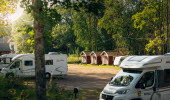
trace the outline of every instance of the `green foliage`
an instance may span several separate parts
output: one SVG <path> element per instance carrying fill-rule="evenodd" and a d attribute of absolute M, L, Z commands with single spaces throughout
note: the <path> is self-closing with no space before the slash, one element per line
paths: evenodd
<path fill-rule="evenodd" d="M 33 26 L 33 19 L 30 14 L 26 14 L 26 13 L 17 20 L 13 23 L 13 29 L 12 27 L 13 31 L 12 29 L 13 33 L 13 37 L 17 45 L 18 49 L 19 52 L 22 53 L 33 53 L 34 51 L 34 34 L 32 24 Z"/>
<path fill-rule="evenodd" d="M 18 79 L 9 79 L 0 77 L 0 99 L 3 100 L 19 100 L 17 99 L 21 96 L 22 92 L 23 91 L 27 88 L 23 85 L 23 81 L 22 81 Z"/>
<path fill-rule="evenodd" d="M 160 4 L 155 1 L 156 2 L 149 3 L 145 6 L 142 12 L 139 12 L 132 16 L 132 18 L 134 21 L 134 26 L 135 28 L 139 28 L 141 30 L 145 28 L 146 29 L 154 29 L 158 23 L 161 24 L 158 22 L 160 22 L 158 17 L 160 16 L 157 16 L 159 7 Z"/>
<path fill-rule="evenodd" d="M 14 13 L 15 11 L 16 6 L 17 2 L 17 0 L 7 0 L 9 1 L 5 0 L 0 0 L 0 37 L 5 36 L 3 35 L 8 35 L 10 33 L 7 28 L 8 26 L 9 28 L 9 21 L 7 20 L 7 16 Z"/>
<path fill-rule="evenodd" d="M 73 92 L 71 91 L 65 90 L 65 89 L 60 87 L 55 84 L 56 85 L 50 85 L 52 86 L 48 88 L 47 92 L 47 96 L 48 100 L 62 100 L 60 99 L 65 100 L 74 100 L 72 98 Z"/>
<path fill-rule="evenodd" d="M 139 1 L 129 0 L 123 2 L 123 0 L 92 0 L 75 2 L 68 0 L 64 1 L 56 0 L 48 4 L 48 1 L 43 1 L 44 6 L 42 11 L 44 11 L 42 16 L 44 20 L 45 30 L 44 28 L 45 38 L 45 46 L 46 52 L 53 51 L 62 52 L 72 54 L 74 54 L 78 47 L 80 51 L 85 50 L 96 51 L 109 50 L 113 50 L 119 48 L 124 48 L 128 50 L 130 54 L 145 54 L 145 53 L 149 54 L 154 52 L 162 52 L 164 48 L 163 47 L 168 39 L 166 38 L 168 33 L 168 28 L 164 25 L 168 23 L 165 22 L 166 12 L 167 7 L 166 0 L 163 0 L 163 2 L 159 2 L 154 0 L 143 0 Z M 22 6 L 26 8 L 28 12 L 32 13 L 33 8 L 29 0 L 22 0 Z M 156 41 L 159 39 L 165 39 L 165 41 L 162 41 L 161 44 L 157 42 L 150 42 L 152 41 Z M 26 43 L 31 44 L 33 43 L 32 39 L 27 39 Z M 26 45 L 27 47 L 31 48 L 31 53 L 33 48 Z M 156 51 L 152 50 L 157 49 Z"/>
<path fill-rule="evenodd" d="M 161 54 L 161 51 L 163 51 L 163 47 L 165 43 L 164 37 L 165 39 L 165 34 L 163 33 L 162 26 L 163 19 L 160 17 L 162 17 L 161 13 L 162 9 L 161 4 L 163 3 L 159 2 L 158 2 L 154 0 L 148 1 L 149 0 L 144 0 L 143 2 L 145 5 L 143 9 L 139 12 L 132 16 L 132 20 L 134 20 L 134 27 L 140 29 L 143 33 L 146 36 L 144 37 L 149 39 L 148 44 L 146 44 L 145 48 L 148 53 L 157 54 Z"/>
<path fill-rule="evenodd" d="M 124 48 L 128 49 L 130 54 L 142 54 L 144 50 L 142 47 L 143 46 L 145 46 L 145 42 L 136 38 L 140 38 L 144 37 L 139 33 L 142 33 L 133 27 L 133 22 L 131 19 L 132 15 L 135 13 L 137 8 L 134 7 L 136 7 L 138 3 L 131 0 L 125 2 L 114 0 L 105 0 L 104 4 L 105 6 L 104 16 L 100 19 L 99 18 L 98 26 L 105 29 L 106 30 L 108 34 L 110 34 L 113 40 L 112 42 L 114 43 L 113 46 L 115 48 Z M 137 45 L 140 43 L 142 45 Z"/>
<path fill-rule="evenodd" d="M 24 83 L 28 81 L 28 80 L 24 78 L 16 79 L 18 78 L 9 79 L 0 77 L 0 99 L 3 100 L 35 100 L 36 98 L 35 88 L 32 88 L 35 86 L 24 85 Z M 73 90 L 67 90 L 63 88 L 58 86 L 53 80 L 52 84 L 50 81 L 47 81 L 47 99 L 50 100 L 75 100 Z M 97 98 L 101 90 L 79 90 L 78 99 L 76 100 L 87 100 L 84 98 L 89 98 L 95 96 Z M 33 81 L 32 79 L 31 81 Z M 57 81 L 56 79 L 55 81 Z"/>
<path fill-rule="evenodd" d="M 73 25 L 71 20 L 72 16 L 72 14 L 71 16 L 72 10 L 70 9 L 66 9 L 68 10 L 61 8 L 63 7 L 58 6 L 60 7 L 56 7 L 58 13 L 61 14 L 61 20 L 54 28 L 53 26 L 52 33 L 53 49 L 53 50 L 58 51 L 66 51 L 63 53 L 67 53 L 65 52 L 69 53 L 75 50 L 73 49 L 75 48 L 72 48 L 77 46 L 75 42 L 75 38 L 76 40 L 73 29 L 72 28 Z"/>
<path fill-rule="evenodd" d="M 165 36 L 156 36 L 153 40 L 149 40 L 149 42 L 146 46 L 146 50 L 151 53 L 154 54 L 159 54 L 162 52 L 159 52 L 163 50 L 164 43 L 165 45 L 165 40 L 161 38 Z"/>

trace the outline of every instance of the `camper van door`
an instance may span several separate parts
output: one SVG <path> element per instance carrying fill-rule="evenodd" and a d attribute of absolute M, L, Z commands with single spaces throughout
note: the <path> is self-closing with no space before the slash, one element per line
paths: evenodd
<path fill-rule="evenodd" d="M 154 94 L 153 88 L 155 85 L 155 71 L 153 70 L 154 71 L 150 70 L 152 71 L 148 71 L 144 73 L 138 82 L 136 86 L 136 88 L 140 88 L 139 87 L 141 88 L 137 91 L 141 94 L 139 94 L 142 98 L 142 100 L 151 100 L 152 97 L 152 100 L 161 100 L 160 96 L 159 98 L 158 95 Z"/>
<path fill-rule="evenodd" d="M 22 72 L 21 74 L 21 61 L 16 61 L 12 63 L 10 67 L 9 67 L 11 71 L 14 75 L 14 76 L 18 77 L 21 76 Z M 8 75 L 8 74 L 7 73 L 7 75 Z"/>
<path fill-rule="evenodd" d="M 157 80 L 158 86 L 157 84 L 158 88 L 156 91 L 156 94 L 160 97 L 162 98 L 159 100 L 170 100 L 170 76 L 169 78 L 170 74 L 170 69 L 165 69 L 163 70 L 157 70 L 158 79 L 157 77 L 158 81 Z M 154 100 L 153 98 L 152 100 Z"/>
<path fill-rule="evenodd" d="M 34 60 L 28 59 L 25 60 L 24 58 L 23 63 L 23 75 L 26 76 L 35 76 L 35 67 Z"/>

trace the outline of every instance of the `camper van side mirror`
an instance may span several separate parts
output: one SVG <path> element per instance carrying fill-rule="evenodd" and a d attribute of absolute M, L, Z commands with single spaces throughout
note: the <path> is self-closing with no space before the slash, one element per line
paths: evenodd
<path fill-rule="evenodd" d="M 109 79 L 112 80 L 114 78 L 112 77 Z"/>

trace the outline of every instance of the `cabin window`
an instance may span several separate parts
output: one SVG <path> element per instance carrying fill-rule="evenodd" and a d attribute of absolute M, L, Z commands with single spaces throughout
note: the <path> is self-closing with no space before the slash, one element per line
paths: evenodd
<path fill-rule="evenodd" d="M 26 66 L 33 66 L 33 61 L 29 60 L 31 61 L 25 61 L 24 64 Z"/>
<path fill-rule="evenodd" d="M 146 88 L 149 87 L 153 86 L 154 82 L 154 71 L 149 71 L 151 72 L 146 72 L 141 78 L 138 83 L 137 82 L 136 88 L 139 88 L 142 83 Z"/>
<path fill-rule="evenodd" d="M 53 65 L 53 60 L 46 60 L 45 63 L 47 65 Z"/>

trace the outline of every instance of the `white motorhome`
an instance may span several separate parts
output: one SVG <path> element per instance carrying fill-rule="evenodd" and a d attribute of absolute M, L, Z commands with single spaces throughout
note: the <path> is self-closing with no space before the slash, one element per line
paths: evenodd
<path fill-rule="evenodd" d="M 115 57 L 113 65 L 118 66 L 122 63 L 121 62 L 128 56 L 117 56 L 119 57 Z"/>
<path fill-rule="evenodd" d="M 7 66 L 12 62 L 12 58 L 18 55 L 19 54 L 3 54 L 2 56 L 1 54 L 0 61 L 0 70 L 5 67 Z"/>
<path fill-rule="evenodd" d="M 170 100 L 170 55 L 168 54 L 164 55 L 150 56 L 130 56 L 124 59 L 120 65 L 120 66 L 122 69 L 104 88 L 100 95 L 100 99 L 98 100 Z"/>
<path fill-rule="evenodd" d="M 2 76 L 9 77 L 31 77 L 35 76 L 35 65 L 34 54 L 20 54 L 16 56 L 12 59 L 12 63 L 8 66 L 7 67 L 2 69 L 1 72 L 4 75 Z M 50 78 L 51 74 L 52 76 L 61 75 L 67 75 L 68 68 L 67 65 L 67 55 L 65 54 L 57 54 L 51 53 L 49 54 L 45 54 L 45 68 L 46 70 L 45 75 L 46 73 L 46 78 Z"/>

